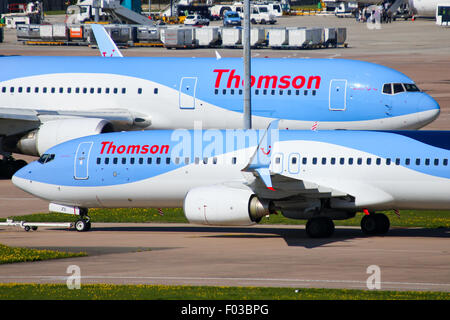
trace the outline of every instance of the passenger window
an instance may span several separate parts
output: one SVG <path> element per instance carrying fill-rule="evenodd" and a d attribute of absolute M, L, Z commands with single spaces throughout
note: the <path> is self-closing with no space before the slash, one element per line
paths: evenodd
<path fill-rule="evenodd" d="M 102 88 L 97 88 L 97 93 L 100 94 L 102 93 Z"/>
<path fill-rule="evenodd" d="M 336 161 L 336 158 L 332 157 L 330 160 L 331 165 L 335 165 Z"/>
<path fill-rule="evenodd" d="M 113 159 L 113 164 L 117 164 L 118 162 L 118 158 L 116 157 L 114 158 Z"/>
<path fill-rule="evenodd" d="M 391 159 L 390 158 L 386 158 L 386 165 L 390 165 L 391 163 Z"/>
<path fill-rule="evenodd" d="M 367 165 L 371 165 L 371 158 L 367 158 L 366 163 Z"/>
<path fill-rule="evenodd" d="M 420 165 L 420 160 L 418 157 L 416 160 L 416 165 Z"/>
<path fill-rule="evenodd" d="M 155 88 L 154 90 L 154 94 L 158 94 L 158 88 Z"/>
<path fill-rule="evenodd" d="M 223 89 L 222 91 L 223 95 L 226 95 L 226 89 Z"/>
<path fill-rule="evenodd" d="M 353 165 L 353 158 L 349 158 L 348 160 L 348 164 L 351 165 Z"/>
<path fill-rule="evenodd" d="M 138 94 L 142 94 L 142 88 L 138 88 Z M 216 92 L 216 94 L 217 94 L 217 93 Z"/>
<path fill-rule="evenodd" d="M 149 157 L 147 159 L 147 164 L 152 164 L 152 159 L 153 158 Z"/>
<path fill-rule="evenodd" d="M 358 158 L 357 160 L 357 164 L 360 165 L 362 165 L 362 158 Z"/>
<path fill-rule="evenodd" d="M 297 164 L 297 158 L 296 157 L 292 157 L 291 159 L 291 163 L 293 164 Z"/>
<path fill-rule="evenodd" d="M 429 166 L 430 164 L 430 160 L 431 159 L 427 158 L 425 160 L 425 165 Z"/>
<path fill-rule="evenodd" d="M 105 162 L 103 163 L 108 164 L 109 164 L 109 158 L 107 158 L 109 157 L 105 158 Z"/>
<path fill-rule="evenodd" d="M 122 94 L 126 94 L 126 88 L 122 88 Z"/>
<path fill-rule="evenodd" d="M 6 89 L 8 89 L 6 87 L 2 87 L 2 92 L 5 93 L 6 93 Z"/>
<path fill-rule="evenodd" d="M 118 88 L 114 88 L 113 91 L 114 94 L 117 94 L 118 92 Z"/>
<path fill-rule="evenodd" d="M 124 158 L 126 157 L 122 158 L 122 164 L 126 164 L 126 158 Z"/>
<path fill-rule="evenodd" d="M 217 164 L 217 157 L 213 157 L 213 164 Z"/>
<path fill-rule="evenodd" d="M 95 90 L 94 88 L 90 88 L 90 93 L 93 94 L 94 94 Z"/>
<path fill-rule="evenodd" d="M 156 159 L 156 164 L 160 164 L 161 163 L 161 159 L 162 158 L 158 157 Z"/>
<path fill-rule="evenodd" d="M 394 94 L 401 93 L 399 92 L 404 92 L 405 90 L 402 84 L 400 83 L 394 83 L 393 86 Z"/>
<path fill-rule="evenodd" d="M 86 94 L 87 92 L 87 88 L 83 88 L 82 92 L 84 93 L 82 94 Z"/>
<path fill-rule="evenodd" d="M 434 165 L 437 166 L 439 165 L 439 159 L 434 159 Z"/>
<path fill-rule="evenodd" d="M 379 165 L 381 165 L 381 158 L 377 158 L 376 160 L 376 164 Z"/>
<path fill-rule="evenodd" d="M 322 159 L 322 165 L 326 165 L 326 159 L 324 156 Z"/>
<path fill-rule="evenodd" d="M 398 158 L 396 158 L 395 163 L 396 165 L 400 165 L 400 159 Z"/>
<path fill-rule="evenodd" d="M 214 92 L 217 96 L 218 93 L 218 89 L 215 89 Z"/>
<path fill-rule="evenodd" d="M 448 159 L 444 159 L 443 161 L 443 165 L 446 166 L 448 165 Z"/>
<path fill-rule="evenodd" d="M 388 94 L 392 94 L 392 90 L 391 85 L 389 82 L 388 84 L 384 84 L 383 87 L 383 93 Z"/>
<path fill-rule="evenodd" d="M 99 164 L 101 164 L 101 158 L 97 158 L 97 159 L 96 163 Z"/>
<path fill-rule="evenodd" d="M 130 158 L 130 164 L 134 164 L 135 162 L 135 158 Z"/>
<path fill-rule="evenodd" d="M 341 164 L 339 165 L 344 165 L 345 163 L 345 158 L 340 158 L 339 163 Z"/>
<path fill-rule="evenodd" d="M 237 162 L 237 159 L 238 158 L 234 157 L 232 159 L 232 163 L 234 166 Z"/>
<path fill-rule="evenodd" d="M 43 93 L 46 93 L 47 91 L 47 87 L 43 87 Z"/>
<path fill-rule="evenodd" d="M 231 89 L 230 92 L 231 95 L 234 95 L 234 89 Z"/>
<path fill-rule="evenodd" d="M 51 88 L 51 93 L 55 93 L 55 91 L 56 91 L 54 87 Z"/>
<path fill-rule="evenodd" d="M 105 93 L 108 94 L 110 93 L 110 88 L 105 88 Z"/>
<path fill-rule="evenodd" d="M 10 87 L 10 92 L 13 93 L 14 93 L 14 87 Z"/>
<path fill-rule="evenodd" d="M 312 95 L 315 96 L 316 94 L 316 90 L 312 90 Z"/>
<path fill-rule="evenodd" d="M 411 159 L 407 158 L 405 160 L 405 165 L 410 165 L 410 160 Z"/>
<path fill-rule="evenodd" d="M 71 91 L 71 87 L 68 87 L 67 89 L 67 93 L 69 93 L 70 95 Z"/>
<path fill-rule="evenodd" d="M 59 93 L 63 93 L 64 91 L 64 90 L 61 86 L 59 89 Z"/>
<path fill-rule="evenodd" d="M 208 163 L 208 158 L 206 157 L 203 158 L 203 163 L 206 164 Z"/>
<path fill-rule="evenodd" d="M 143 157 L 139 158 L 139 164 L 143 164 L 144 163 L 144 159 L 142 158 Z"/>
<path fill-rule="evenodd" d="M 305 157 L 303 158 L 302 159 L 302 164 L 305 165 L 307 164 L 307 158 Z"/>
<path fill-rule="evenodd" d="M 169 157 L 167 158 L 166 159 L 166 164 L 169 165 L 170 163 L 170 159 L 172 158 Z"/>

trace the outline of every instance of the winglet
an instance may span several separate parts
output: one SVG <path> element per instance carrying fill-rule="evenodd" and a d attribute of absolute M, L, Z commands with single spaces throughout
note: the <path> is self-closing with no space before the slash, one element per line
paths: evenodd
<path fill-rule="evenodd" d="M 270 168 L 270 163 L 273 143 L 278 140 L 278 128 L 279 120 L 273 120 L 269 125 L 267 129 L 264 133 L 255 151 L 248 164 L 242 171 L 252 172 L 256 172 L 260 177 L 268 189 L 273 190 L 269 166 Z"/>
<path fill-rule="evenodd" d="M 107 57 L 123 57 L 123 56 L 119 50 L 114 42 L 108 34 L 103 26 L 96 24 L 92 24 L 91 27 L 95 37 L 99 49 L 102 56 Z"/>

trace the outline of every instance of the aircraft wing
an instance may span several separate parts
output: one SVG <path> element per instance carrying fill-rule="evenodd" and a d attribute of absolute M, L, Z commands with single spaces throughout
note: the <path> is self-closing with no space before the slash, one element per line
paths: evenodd
<path fill-rule="evenodd" d="M 151 122 L 147 116 L 133 114 L 129 111 L 125 109 L 106 109 L 87 111 L 82 111 L 34 109 L 24 109 L 0 107 L 0 135 L 12 135 L 32 130 L 38 128 L 43 122 L 71 118 L 97 118 L 109 121 L 117 131 L 124 130 L 128 130 L 134 127 L 140 128 L 149 126 Z"/>
<path fill-rule="evenodd" d="M 266 184 L 265 179 L 262 174 L 257 173 L 259 172 L 254 172 L 250 173 L 245 173 L 244 175 L 250 188 L 258 195 L 267 199 L 279 199 L 296 197 L 309 198 L 328 198 L 353 196 L 345 191 L 340 190 L 322 183 L 318 183 L 311 181 L 301 180 L 278 174 L 270 174 L 271 185 L 270 189 Z"/>

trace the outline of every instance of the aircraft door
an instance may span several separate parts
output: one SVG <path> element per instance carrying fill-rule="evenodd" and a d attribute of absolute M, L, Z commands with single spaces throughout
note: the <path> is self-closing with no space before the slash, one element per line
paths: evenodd
<path fill-rule="evenodd" d="M 180 84 L 179 95 L 179 108 L 182 109 L 195 109 L 195 102 L 197 79 L 196 77 L 183 77 L 181 80 Z"/>
<path fill-rule="evenodd" d="M 347 80 L 334 79 L 330 81 L 329 98 L 329 110 L 334 111 L 345 111 L 346 109 L 346 94 Z"/>
<path fill-rule="evenodd" d="M 289 172 L 292 174 L 298 174 L 300 170 L 300 155 L 297 153 L 293 153 L 289 155 L 289 162 L 288 160 Z"/>
<path fill-rule="evenodd" d="M 273 172 L 276 173 L 281 174 L 283 171 L 283 155 L 282 153 L 278 153 L 274 155 Z"/>
<path fill-rule="evenodd" d="M 77 180 L 85 180 L 89 178 L 88 169 L 89 157 L 93 142 L 82 142 L 84 143 L 80 143 L 77 149 L 74 166 L 74 178 Z"/>

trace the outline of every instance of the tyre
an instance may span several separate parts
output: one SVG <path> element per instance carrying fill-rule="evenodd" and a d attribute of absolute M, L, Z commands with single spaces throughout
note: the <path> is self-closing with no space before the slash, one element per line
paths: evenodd
<path fill-rule="evenodd" d="M 370 215 L 365 215 L 361 221 L 361 229 L 363 232 L 364 233 L 368 235 L 372 235 L 376 234 L 378 230 L 377 225 L 377 221 L 374 214 Z"/>
<path fill-rule="evenodd" d="M 306 232 L 310 238 L 324 238 L 329 237 L 334 233 L 335 227 L 333 222 L 330 218 L 324 217 L 319 217 L 315 218 L 309 219 L 306 225 Z"/>
<path fill-rule="evenodd" d="M 76 221 L 75 225 L 75 229 L 79 232 L 80 232 L 88 231 L 88 226 L 89 222 L 83 219 L 80 219 Z"/>
<path fill-rule="evenodd" d="M 388 217 L 384 214 L 375 214 L 375 219 L 377 226 L 377 233 L 380 234 L 386 234 L 389 230 L 390 226 L 390 222 Z"/>

